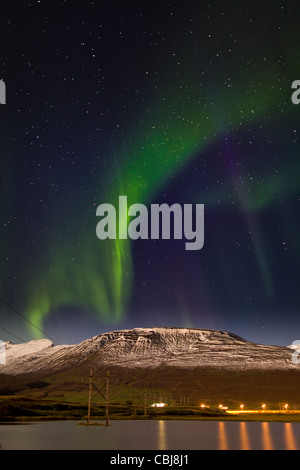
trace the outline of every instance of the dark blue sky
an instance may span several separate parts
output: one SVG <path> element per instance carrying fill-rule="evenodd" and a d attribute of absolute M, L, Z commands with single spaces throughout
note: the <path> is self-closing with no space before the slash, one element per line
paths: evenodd
<path fill-rule="evenodd" d="M 299 268 L 299 129 L 300 109 L 291 102 L 291 83 L 299 77 L 299 60 L 296 46 L 299 41 L 299 10 L 294 2 L 243 3 L 237 7 L 219 2 L 127 2 L 59 1 L 2 2 L 0 76 L 7 86 L 7 105 L 0 105 L 1 186 L 0 243 L 0 297 L 31 321 L 31 325 L 3 302 L 0 306 L 0 339 L 18 341 L 16 336 L 26 340 L 41 336 L 34 324 L 60 343 L 74 343 L 108 330 L 142 326 L 170 326 L 223 329 L 264 344 L 291 344 L 300 334 L 298 290 Z M 127 194 L 131 203 L 205 204 L 205 243 L 202 250 L 189 252 L 184 249 L 184 240 L 145 240 L 105 243 L 96 238 L 96 207 L 102 203 L 114 203 L 120 194 Z"/>

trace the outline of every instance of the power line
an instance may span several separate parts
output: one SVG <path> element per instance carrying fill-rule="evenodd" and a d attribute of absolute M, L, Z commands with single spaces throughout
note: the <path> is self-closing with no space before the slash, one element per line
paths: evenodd
<path fill-rule="evenodd" d="M 44 335 L 45 335 L 50 339 L 56 344 L 58 344 L 54 339 L 42 330 L 16 309 L 5 301 L 5 300 L 0 297 L 0 301 L 3 303 L 20 316 L 30 324 L 38 330 Z"/>
<path fill-rule="evenodd" d="M 7 329 L 3 327 L 0 326 L 0 329 L 8 333 L 23 343 L 26 343 L 26 341 L 21 338 L 17 336 L 13 333 Z"/>
<path fill-rule="evenodd" d="M 13 333 L 9 330 L 5 328 L 0 326 L 0 329 L 6 332 L 20 341 L 22 346 L 24 345 L 29 347 L 30 348 L 34 349 L 35 351 L 40 352 L 40 349 L 39 349 L 31 344 L 30 346 L 29 343 L 29 342 L 19 337 Z M 14 345 L 15 347 L 15 344 Z"/>

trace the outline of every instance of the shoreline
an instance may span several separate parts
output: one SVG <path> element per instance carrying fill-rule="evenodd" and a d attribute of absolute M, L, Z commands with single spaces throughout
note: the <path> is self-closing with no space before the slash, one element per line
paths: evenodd
<path fill-rule="evenodd" d="M 253 422 L 277 422 L 300 423 L 300 413 L 296 414 L 287 415 L 284 413 L 267 413 L 258 415 L 246 414 L 240 415 L 218 416 L 185 416 L 171 415 L 149 416 L 126 416 L 118 415 L 110 416 L 109 421 L 158 421 L 208 421 Z M 43 416 L 30 416 L 8 417 L 4 420 L 0 418 L 0 425 L 29 424 L 39 423 L 53 421 L 78 421 L 77 424 L 89 426 L 101 425 L 105 425 L 105 417 L 101 416 L 96 416 L 91 418 L 90 423 L 86 423 L 86 417 L 81 418 L 73 416 L 66 417 L 62 416 L 56 416 L 47 415 Z"/>

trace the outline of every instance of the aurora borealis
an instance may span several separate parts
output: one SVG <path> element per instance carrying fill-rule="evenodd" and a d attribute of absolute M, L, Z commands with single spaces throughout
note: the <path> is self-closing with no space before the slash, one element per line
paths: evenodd
<path fill-rule="evenodd" d="M 7 103 L 0 106 L 1 126 L 1 211 L 0 296 L 59 342 L 73 343 L 111 329 L 142 326 L 174 326 L 225 329 L 255 342 L 291 344 L 300 326 L 298 294 L 299 236 L 299 133 L 300 108 L 291 102 L 292 83 L 299 78 L 300 70 L 297 49 L 300 13 L 294 2 L 258 2 L 224 6 L 224 2 L 118 2 L 47 1 L 4 2 L 0 77 L 6 82 Z M 127 195 L 129 203 L 205 204 L 205 245 L 199 252 L 186 252 L 180 240 L 99 240 L 96 236 L 96 208 L 103 203 L 116 204 L 120 195 Z M 36 329 L 1 304 L 0 326 L 27 340 L 42 336 Z M 15 340 L 2 330 L 2 340 Z"/>

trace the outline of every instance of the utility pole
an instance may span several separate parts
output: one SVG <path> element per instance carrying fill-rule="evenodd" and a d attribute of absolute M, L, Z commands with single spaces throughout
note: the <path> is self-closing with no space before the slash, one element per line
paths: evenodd
<path fill-rule="evenodd" d="M 88 407 L 88 411 L 87 424 L 91 423 L 90 422 L 90 415 L 91 403 L 91 399 L 92 383 L 92 368 L 90 371 L 90 375 L 89 390 L 89 394 Z"/>
<path fill-rule="evenodd" d="M 138 414 L 137 413 L 137 399 L 138 401 L 137 393 L 135 393 L 135 397 L 134 408 L 134 415 Z"/>
<path fill-rule="evenodd" d="M 145 394 L 144 409 L 144 414 L 146 417 L 147 413 L 147 392 L 145 389 Z"/>
<path fill-rule="evenodd" d="M 109 424 L 109 411 L 108 407 L 109 391 L 109 369 L 107 372 L 106 390 L 106 426 L 110 425 Z"/>

